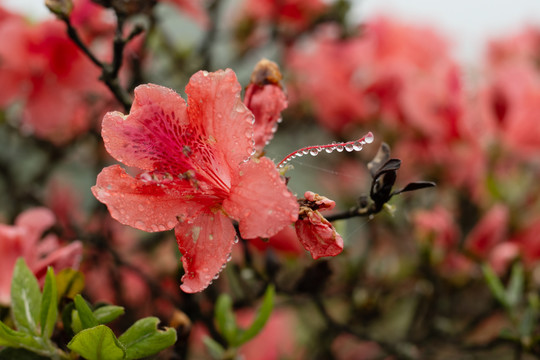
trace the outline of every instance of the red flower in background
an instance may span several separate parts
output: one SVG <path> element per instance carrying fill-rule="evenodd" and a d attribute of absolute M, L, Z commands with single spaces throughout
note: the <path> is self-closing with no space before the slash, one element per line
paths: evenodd
<path fill-rule="evenodd" d="M 300 207 L 299 218 L 296 222 L 295 226 L 297 235 L 301 243 L 314 259 L 327 256 L 337 256 L 343 249 L 343 239 L 336 231 L 332 224 L 321 215 L 319 211 L 332 210 L 335 206 L 335 202 L 323 196 L 308 191 L 304 193 L 305 199 Z"/>
<path fill-rule="evenodd" d="M 133 178 L 117 165 L 106 168 L 99 174 L 96 185 L 92 189 L 95 196 L 108 206 L 112 216 L 120 222 L 145 231 L 163 231 L 174 227 L 185 272 L 181 288 L 187 292 L 202 291 L 217 276 L 226 262 L 235 241 L 235 230 L 230 219 L 238 221 L 239 231 L 244 238 L 270 237 L 298 218 L 298 205 L 295 198 L 288 190 L 271 160 L 267 158 L 253 158 L 253 115 L 240 100 L 240 86 L 233 71 L 228 70 L 212 73 L 201 71 L 193 75 L 186 89 L 188 104 L 172 90 L 156 85 L 142 85 L 135 89 L 135 99 L 130 114 L 126 116 L 118 112 L 109 113 L 104 117 L 102 135 L 107 149 L 112 156 L 126 165 L 141 169 L 142 173 Z"/>
<path fill-rule="evenodd" d="M 40 281 L 44 280 L 46 272 L 48 266 L 52 266 L 56 272 L 65 268 L 78 268 L 82 255 L 82 244 L 77 241 L 65 246 L 61 245 L 56 235 L 47 235 L 40 241 L 41 236 L 45 230 L 51 227 L 56 221 L 52 212 L 45 208 L 35 208 L 26 211 L 18 216 L 13 226 L 0 224 L 0 271 L 2 275 L 0 279 L 0 304 L 9 306 L 12 274 L 17 258 L 23 257 L 29 267 Z"/>

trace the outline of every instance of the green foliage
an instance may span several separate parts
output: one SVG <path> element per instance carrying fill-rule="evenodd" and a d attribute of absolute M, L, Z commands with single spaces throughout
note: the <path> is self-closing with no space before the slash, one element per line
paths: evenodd
<path fill-rule="evenodd" d="M 158 329 L 159 318 L 151 317 L 145 318 L 136 322 L 118 339 L 111 329 L 104 324 L 114 320 L 124 313 L 124 308 L 117 306 L 103 306 L 93 310 L 80 294 L 73 294 L 73 289 L 78 289 L 82 278 L 72 271 L 66 272 L 56 277 L 52 268 L 47 270 L 42 294 L 37 280 L 22 258 L 16 264 L 14 271 L 11 290 L 11 311 L 16 330 L 12 329 L 0 321 L 0 345 L 5 347 L 0 353 L 0 360 L 14 358 L 28 360 L 48 358 L 53 359 L 73 359 L 50 340 L 56 328 L 59 298 L 64 295 L 74 296 L 74 302 L 67 305 L 62 317 L 66 325 L 66 313 L 70 312 L 70 326 L 75 334 L 67 346 L 72 351 L 89 360 L 139 359 L 156 353 L 176 343 L 176 332 L 173 328 Z"/>
<path fill-rule="evenodd" d="M 93 327 L 84 329 L 75 335 L 68 345 L 69 349 L 79 354 L 89 360 L 116 360 L 125 359 L 126 352 L 122 344 L 118 340 L 110 328 L 104 325 L 100 325 Z"/>
<path fill-rule="evenodd" d="M 249 341 L 259 334 L 268 320 L 272 312 L 274 306 L 275 290 L 274 285 L 269 285 L 265 292 L 262 303 L 256 314 L 254 319 L 250 326 L 246 329 L 240 328 L 237 324 L 233 309 L 231 297 L 227 294 L 220 295 L 216 303 L 215 312 L 215 319 L 218 330 L 225 340 L 230 348 L 237 348 Z M 218 343 L 212 339 L 207 338 L 203 341 L 214 358 L 222 358 L 226 350 Z"/>

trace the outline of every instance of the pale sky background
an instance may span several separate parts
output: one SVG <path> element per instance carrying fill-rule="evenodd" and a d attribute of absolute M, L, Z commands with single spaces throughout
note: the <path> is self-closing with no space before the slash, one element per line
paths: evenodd
<path fill-rule="evenodd" d="M 453 46 L 455 56 L 466 63 L 473 64 L 480 58 L 484 45 L 488 39 L 510 32 L 514 32 L 526 24 L 540 24 L 540 0 L 353 0 L 354 6 L 353 13 L 356 18 L 363 19 L 375 14 L 390 14 L 398 18 L 408 21 L 422 23 L 436 26 L 439 31 L 450 39 Z M 44 16 L 49 13 L 43 4 L 45 0 L 0 0 L 1 3 L 23 12 L 29 13 L 37 17 Z"/>

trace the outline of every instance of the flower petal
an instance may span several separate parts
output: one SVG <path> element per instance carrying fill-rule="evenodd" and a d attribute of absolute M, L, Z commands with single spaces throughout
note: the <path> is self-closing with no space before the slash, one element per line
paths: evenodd
<path fill-rule="evenodd" d="M 251 156 L 254 150 L 253 137 L 253 115 L 242 102 L 240 98 L 241 87 L 233 71 L 229 69 L 210 73 L 201 70 L 192 76 L 185 90 L 188 95 L 188 111 L 191 122 L 206 131 L 206 141 L 217 149 L 217 153 L 222 153 L 230 167 L 234 167 Z"/>
<path fill-rule="evenodd" d="M 317 211 L 310 211 L 306 213 L 306 217 L 297 221 L 295 225 L 297 234 L 300 241 L 303 245 L 310 253 L 315 260 L 321 257 L 338 255 L 343 249 L 343 239 L 336 231 L 332 224 L 327 220 Z"/>
<path fill-rule="evenodd" d="M 264 157 L 259 159 L 253 159 L 241 165 L 233 180 L 229 197 L 223 201 L 223 208 L 231 217 L 238 221 L 241 235 L 246 239 L 258 237 L 269 237 L 274 235 L 297 219 L 299 207 L 295 197 L 287 188 L 276 169 L 274 163 L 269 159 Z"/>
<path fill-rule="evenodd" d="M 157 85 L 149 84 L 138 86 L 135 90 L 135 98 L 130 114 L 126 116 L 119 112 L 110 112 L 105 115 L 102 125 L 102 136 L 108 152 L 116 159 L 124 164 L 149 171 L 158 170 L 170 172 L 177 175 L 191 169 L 187 164 L 185 147 L 191 140 L 186 139 L 190 134 L 185 101 L 173 90 Z"/>
<path fill-rule="evenodd" d="M 219 273 L 226 263 L 231 252 L 235 237 L 235 230 L 230 220 L 220 211 L 214 212 L 208 208 L 207 210 L 194 219 L 178 223 L 175 228 L 175 232 L 177 239 L 179 249 L 183 256 L 182 261 L 185 273 L 182 279 L 181 289 L 188 293 L 198 292 L 204 290 Z"/>
<path fill-rule="evenodd" d="M 187 218 L 194 215 L 208 204 L 212 204 L 212 200 L 204 197 L 199 194 L 196 201 L 190 201 L 196 190 L 187 180 L 153 181 L 148 181 L 131 177 L 118 164 L 105 168 L 98 176 L 96 186 L 92 187 L 92 192 L 97 199 L 107 205 L 112 217 L 124 224 L 146 231 L 163 231 L 173 228 L 178 221 L 178 217 Z"/>

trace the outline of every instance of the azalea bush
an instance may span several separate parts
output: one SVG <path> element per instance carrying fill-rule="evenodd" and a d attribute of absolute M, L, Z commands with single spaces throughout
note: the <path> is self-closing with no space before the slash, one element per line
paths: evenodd
<path fill-rule="evenodd" d="M 473 70 L 454 61 L 447 39 L 432 28 L 380 16 L 360 22 L 352 18 L 348 0 L 170 0 L 166 1 L 45 0 L 51 16 L 37 21 L 0 7 L 0 138 L 4 147 L 0 159 L 0 359 L 375 359 L 536 358 L 540 356 L 540 283 L 538 279 L 540 252 L 540 198 L 536 184 L 540 169 L 540 73 L 538 69 L 540 30 L 530 28 L 486 44 L 485 61 Z"/>

